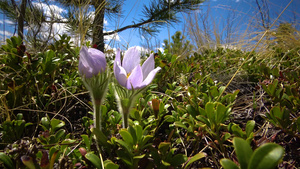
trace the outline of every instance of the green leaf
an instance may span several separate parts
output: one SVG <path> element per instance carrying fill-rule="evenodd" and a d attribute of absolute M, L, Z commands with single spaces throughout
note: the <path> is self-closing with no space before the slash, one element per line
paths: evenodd
<path fill-rule="evenodd" d="M 55 158 L 59 156 L 56 155 L 59 153 L 59 149 L 58 146 L 54 146 L 50 148 L 49 153 L 49 157 L 51 157 L 55 156 Z M 55 161 L 57 159 L 52 159 L 52 158 L 50 159 Z"/>
<path fill-rule="evenodd" d="M 135 129 L 131 126 L 129 126 L 128 129 L 128 131 L 132 138 L 133 139 L 132 144 L 135 145 L 137 144 L 137 134 Z"/>
<path fill-rule="evenodd" d="M 101 161 L 99 157 L 94 154 L 90 152 L 86 154 L 85 157 L 98 169 L 104 169 L 103 165 L 102 167 L 103 161 Z"/>
<path fill-rule="evenodd" d="M 173 157 L 172 158 L 170 162 L 170 164 L 174 167 L 178 166 L 186 162 L 187 160 L 187 159 L 186 155 L 182 154 L 178 154 Z"/>
<path fill-rule="evenodd" d="M 276 67 L 274 68 L 273 68 L 272 72 L 275 77 L 279 77 L 279 69 L 280 68 Z"/>
<path fill-rule="evenodd" d="M 65 130 L 63 129 L 61 129 L 57 131 L 55 135 L 55 138 L 56 142 L 60 140 L 59 139 L 63 137 L 65 134 Z"/>
<path fill-rule="evenodd" d="M 261 85 L 262 85 L 263 90 L 267 92 L 269 96 L 270 95 L 271 97 L 271 94 L 269 90 L 266 85 L 267 84 L 262 83 Z"/>
<path fill-rule="evenodd" d="M 50 135 L 49 139 L 48 143 L 49 141 L 49 144 L 53 144 L 56 143 L 56 140 L 54 135 Z"/>
<path fill-rule="evenodd" d="M 283 112 L 280 108 L 279 106 L 277 106 L 273 107 L 270 111 L 270 113 L 273 118 L 273 120 L 279 121 L 277 120 L 282 120 L 283 116 Z"/>
<path fill-rule="evenodd" d="M 66 139 L 62 141 L 62 144 L 71 144 L 76 142 L 78 140 L 72 139 Z"/>
<path fill-rule="evenodd" d="M 128 165 L 132 168 L 133 162 L 133 154 L 129 154 L 125 151 L 121 149 L 119 150 L 117 150 L 117 154 L 119 159 L 120 159 Z"/>
<path fill-rule="evenodd" d="M 249 163 L 251 157 L 253 153 L 253 151 L 248 143 L 248 142 L 241 138 L 235 137 L 234 136 L 233 143 L 236 153 L 241 169 L 247 169 L 247 167 Z"/>
<path fill-rule="evenodd" d="M 143 135 L 143 130 L 141 126 L 140 125 L 136 125 L 135 127 L 136 131 L 137 143 L 140 143 L 142 141 Z"/>
<path fill-rule="evenodd" d="M 119 132 L 125 142 L 131 146 L 135 145 L 134 144 L 132 135 L 125 129 L 121 129 Z"/>
<path fill-rule="evenodd" d="M 50 122 L 48 117 L 42 117 L 41 119 L 41 123 L 48 131 L 50 128 Z"/>
<path fill-rule="evenodd" d="M 278 80 L 276 79 L 273 81 L 274 82 L 268 85 L 269 93 L 267 93 L 271 95 L 269 96 L 274 96 L 276 89 L 276 88 L 278 84 Z"/>
<path fill-rule="evenodd" d="M 231 136 L 231 134 L 229 133 L 225 133 L 223 137 L 222 138 L 222 142 L 224 142 L 228 140 Z"/>
<path fill-rule="evenodd" d="M 171 145 L 171 143 L 167 142 L 161 142 L 158 147 L 158 148 L 162 154 L 165 154 L 169 149 Z"/>
<path fill-rule="evenodd" d="M 281 146 L 274 143 L 267 143 L 263 145 L 255 150 L 250 160 L 249 164 L 248 169 L 274 169 L 278 164 L 284 153 L 284 149 Z"/>
<path fill-rule="evenodd" d="M 252 131 L 249 135 L 249 137 L 248 135 L 246 140 L 250 145 L 254 137 L 254 133 Z"/>
<path fill-rule="evenodd" d="M 84 134 L 82 135 L 81 136 L 86 146 L 86 148 L 89 152 L 90 151 L 91 141 L 89 137 L 87 136 L 89 135 Z"/>
<path fill-rule="evenodd" d="M 206 154 L 201 152 L 197 154 L 190 158 L 190 159 L 186 165 L 185 165 L 184 169 L 186 169 L 189 165 L 198 160 L 206 156 Z"/>
<path fill-rule="evenodd" d="M 216 123 L 223 123 L 223 121 L 227 118 L 226 115 L 226 110 L 227 110 L 225 106 L 222 104 L 217 102 L 216 113 Z"/>
<path fill-rule="evenodd" d="M 171 164 L 163 160 L 161 161 L 164 166 L 170 166 Z"/>
<path fill-rule="evenodd" d="M 237 96 L 240 90 L 236 90 L 232 95 L 231 98 L 231 102 L 233 102 Z"/>
<path fill-rule="evenodd" d="M 173 91 L 176 92 L 177 92 L 181 90 L 182 88 L 183 87 L 180 86 L 176 87 L 177 88 Z"/>
<path fill-rule="evenodd" d="M 118 169 L 119 167 L 120 166 L 114 163 L 110 160 L 105 160 L 104 163 L 104 168 L 107 169 Z"/>
<path fill-rule="evenodd" d="M 190 115 L 194 117 L 195 119 L 198 114 L 197 113 L 197 112 L 193 106 L 189 105 L 188 106 L 187 104 L 186 109 Z"/>
<path fill-rule="evenodd" d="M 159 107 L 159 114 L 160 116 L 163 112 L 164 110 L 165 112 L 165 104 L 162 102 L 160 102 Z"/>
<path fill-rule="evenodd" d="M 58 158 L 58 155 L 57 157 L 59 150 L 57 150 L 51 154 L 51 158 L 49 164 L 49 169 L 53 168 L 56 158 Z M 52 151 L 54 150 L 53 148 Z"/>
<path fill-rule="evenodd" d="M 135 156 L 134 155 L 133 159 L 140 159 L 144 158 L 146 154 L 141 154 L 143 155 Z"/>
<path fill-rule="evenodd" d="M 300 131 L 300 115 L 296 121 L 296 123 L 298 130 L 299 133 Z"/>
<path fill-rule="evenodd" d="M 17 120 L 22 120 L 23 118 L 23 114 L 22 113 L 18 113 L 16 119 Z"/>
<path fill-rule="evenodd" d="M 100 129 L 94 128 L 91 129 L 92 134 L 93 134 L 95 135 L 97 140 L 99 144 L 106 147 L 109 146 L 108 141 L 107 143 L 107 138 Z"/>
<path fill-rule="evenodd" d="M 12 161 L 9 156 L 8 156 L 4 153 L 0 152 L 0 161 L 3 162 L 4 166 L 8 169 L 14 169 L 15 167 L 14 168 L 14 163 Z"/>
<path fill-rule="evenodd" d="M 210 93 L 212 97 L 218 97 L 219 96 L 219 92 L 216 86 L 211 86 L 210 89 Z"/>
<path fill-rule="evenodd" d="M 51 132 L 54 132 L 58 129 L 64 126 L 66 124 L 61 120 L 60 120 L 53 118 L 51 121 Z"/>
<path fill-rule="evenodd" d="M 232 160 L 226 159 L 221 159 L 220 162 L 223 168 L 226 169 L 239 169 L 239 168 Z"/>
<path fill-rule="evenodd" d="M 128 152 L 129 153 L 133 152 L 132 151 L 132 147 L 133 149 L 132 145 L 128 145 L 128 143 L 122 140 L 118 139 L 114 141 L 118 143 L 125 148 Z"/>
<path fill-rule="evenodd" d="M 238 126 L 240 125 L 234 124 L 233 124 L 231 128 L 232 132 L 237 136 L 239 137 L 243 137 L 244 139 L 245 134 L 243 130 Z"/>
<path fill-rule="evenodd" d="M 138 145 L 141 146 L 141 149 L 145 148 L 144 145 L 154 136 L 148 135 L 147 135 L 144 137 L 143 138 L 140 144 Z M 147 145 L 146 144 L 146 146 L 147 146 Z"/>
<path fill-rule="evenodd" d="M 60 150 L 64 152 L 64 150 L 66 154 L 69 150 L 70 152 L 70 144 L 72 144 L 76 142 L 78 140 L 70 139 L 66 139 L 61 142 L 62 144 L 60 148 L 62 149 Z"/>
<path fill-rule="evenodd" d="M 196 117 L 198 118 L 197 119 L 201 122 L 207 125 L 208 126 L 210 126 L 210 123 L 207 119 L 207 118 L 201 115 L 200 115 Z"/>
<path fill-rule="evenodd" d="M 25 124 L 25 128 L 28 126 L 30 126 L 34 124 L 29 122 Z"/>
<path fill-rule="evenodd" d="M 174 124 L 175 126 L 180 127 L 187 130 L 188 128 L 183 124 L 179 121 L 175 121 Z"/>
<path fill-rule="evenodd" d="M 220 87 L 219 88 L 219 95 L 223 94 L 222 93 L 226 88 L 226 86 L 222 86 Z"/>
<path fill-rule="evenodd" d="M 245 128 L 246 131 L 246 133 L 247 139 L 253 131 L 255 126 L 255 121 L 253 120 L 249 120 L 246 125 L 246 130 Z"/>
<path fill-rule="evenodd" d="M 210 123 L 215 123 L 215 119 L 214 116 L 215 118 L 214 104 L 210 102 L 208 102 L 205 106 L 205 111 L 208 118 L 209 121 L 210 119 Z"/>

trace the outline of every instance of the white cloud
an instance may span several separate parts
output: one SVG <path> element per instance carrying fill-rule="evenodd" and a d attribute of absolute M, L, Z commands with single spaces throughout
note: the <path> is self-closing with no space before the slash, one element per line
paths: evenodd
<path fill-rule="evenodd" d="M 41 30 L 42 34 L 41 35 L 46 38 L 49 34 L 53 34 L 56 39 L 59 39 L 59 35 L 67 34 L 68 35 L 72 37 L 71 40 L 75 42 L 79 41 L 78 40 L 78 36 L 71 34 L 66 29 L 66 24 L 62 23 L 56 23 L 52 24 L 52 28 L 50 33 L 50 23 L 44 23 L 42 26 Z M 65 9 L 53 4 L 48 4 L 44 3 L 34 2 L 33 4 L 43 10 L 46 16 L 46 18 L 51 18 L 62 19 L 63 21 L 62 13 L 66 12 Z M 121 41 L 120 36 L 117 33 L 103 37 L 107 41 L 112 40 Z M 10 20 L 6 19 L 7 20 L 0 20 L 0 24 L 16 24 L 16 23 Z M 105 26 L 109 25 L 108 20 L 104 18 L 104 24 Z M 87 14 L 90 15 L 93 19 L 95 15 L 93 11 Z M 12 36 L 12 33 L 5 31 L 5 35 L 7 36 Z M 0 31 L 0 34 L 4 35 L 4 31 Z M 25 27 L 25 29 L 29 29 L 29 27 Z"/>
<path fill-rule="evenodd" d="M 112 48 L 110 45 L 106 44 L 105 43 L 105 47 L 107 50 L 111 50 L 116 51 L 117 49 L 116 48 Z"/>
<path fill-rule="evenodd" d="M 113 59 L 117 50 L 116 48 L 112 48 L 110 45 L 106 44 L 105 45 L 105 49 L 106 51 L 111 50 L 113 51 L 111 52 L 107 52 L 105 53 L 106 57 L 111 58 Z"/>
<path fill-rule="evenodd" d="M 142 56 L 146 56 L 144 55 L 149 54 L 151 53 L 151 50 L 150 49 L 139 46 L 135 46 L 141 53 Z"/>
<path fill-rule="evenodd" d="M 10 24 L 11 25 L 16 24 L 16 23 L 10 20 L 6 19 L 5 19 L 3 23 L 3 20 L 0 20 L 0 24 Z"/>
<path fill-rule="evenodd" d="M 65 12 L 66 12 L 65 9 L 53 4 L 48 4 L 35 2 L 34 5 L 42 9 L 43 9 L 44 12 L 46 16 L 46 18 L 52 19 L 54 18 L 64 20 L 63 16 L 62 18 L 62 13 Z M 42 34 L 45 38 L 46 37 L 50 34 L 49 33 L 53 34 L 56 39 L 59 39 L 59 35 L 67 34 L 70 36 L 71 36 L 69 32 L 66 29 L 66 24 L 62 23 L 53 23 L 52 25 L 52 29 L 50 29 L 50 24 L 46 23 L 45 23 L 42 25 L 41 32 L 45 32 Z M 73 39 L 71 40 L 75 42 L 75 38 L 71 38 Z M 51 31 L 51 32 L 48 31 L 52 30 Z"/>
<path fill-rule="evenodd" d="M 241 0 L 235 0 L 235 2 L 239 2 Z M 218 0 L 211 0 L 215 2 Z"/>
<path fill-rule="evenodd" d="M 87 14 L 87 15 L 91 17 L 92 20 L 94 20 L 95 16 L 95 12 L 93 11 L 92 11 Z"/>
<path fill-rule="evenodd" d="M 104 39 L 108 41 L 111 40 L 113 40 L 120 41 L 120 37 L 116 32 L 115 34 L 104 36 Z M 103 31 L 106 32 L 111 32 L 109 31 Z"/>
<path fill-rule="evenodd" d="M 0 30 L 0 34 L 4 36 L 5 33 L 5 36 L 13 36 L 13 34 L 11 32 Z"/>
<path fill-rule="evenodd" d="M 137 49 L 141 52 L 151 52 L 151 50 L 140 46 L 136 46 Z"/>
<path fill-rule="evenodd" d="M 54 17 L 59 19 L 63 19 L 63 17 L 61 15 L 62 12 L 64 12 L 66 11 L 62 8 L 56 5 L 50 4 L 52 5 L 48 4 L 50 5 L 44 3 L 40 3 L 34 2 L 36 3 L 32 3 L 36 6 L 42 9 L 43 9 L 44 13 L 45 13 L 46 17 Z"/>
<path fill-rule="evenodd" d="M 60 34 L 61 35 L 67 33 L 65 34 L 70 34 L 66 31 L 65 27 L 66 25 L 62 23 L 55 23 L 54 22 L 53 27 L 54 30 L 52 31 L 56 34 Z"/>
<path fill-rule="evenodd" d="M 219 46 L 217 46 L 222 48 L 225 49 L 238 50 L 237 46 L 236 46 L 229 44 L 223 44 Z M 215 48 L 216 48 L 216 47 L 215 46 Z"/>
<path fill-rule="evenodd" d="M 91 17 L 92 20 L 94 20 L 95 16 L 95 12 L 93 11 L 92 11 L 87 14 L 87 15 Z M 109 26 L 108 21 L 105 17 L 103 23 L 103 24 L 107 26 L 108 24 Z"/>
<path fill-rule="evenodd" d="M 161 48 L 156 48 L 156 50 L 158 50 L 163 53 L 164 52 L 164 48 L 160 47 Z"/>
<path fill-rule="evenodd" d="M 168 2 L 173 3 L 176 1 L 174 0 L 166 0 L 167 4 Z"/>

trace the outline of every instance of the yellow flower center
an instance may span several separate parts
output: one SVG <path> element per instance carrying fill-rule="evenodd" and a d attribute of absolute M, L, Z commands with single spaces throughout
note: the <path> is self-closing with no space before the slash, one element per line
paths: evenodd
<path fill-rule="evenodd" d="M 131 72 L 130 71 L 127 75 L 127 80 L 129 76 L 130 76 Z"/>

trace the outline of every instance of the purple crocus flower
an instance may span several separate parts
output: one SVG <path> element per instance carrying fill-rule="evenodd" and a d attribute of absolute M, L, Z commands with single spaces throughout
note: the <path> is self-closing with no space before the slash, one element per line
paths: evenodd
<path fill-rule="evenodd" d="M 85 46 L 83 46 L 80 51 L 79 65 L 78 66 L 79 72 L 81 76 L 85 76 L 86 78 L 90 78 L 99 74 L 100 73 L 104 72 L 106 68 L 106 59 L 104 53 L 94 48 L 88 48 Z"/>
<path fill-rule="evenodd" d="M 116 78 L 120 85 L 130 90 L 133 88 L 134 89 L 141 89 L 145 87 L 151 83 L 154 78 L 156 73 L 161 69 L 160 67 L 154 68 L 155 65 L 153 53 L 148 58 L 143 64 L 141 67 L 140 62 L 140 53 L 136 47 L 130 47 L 125 53 L 123 59 L 122 63 L 121 61 L 121 57 L 119 48 L 117 51 L 115 60 L 114 65 L 114 73 Z"/>

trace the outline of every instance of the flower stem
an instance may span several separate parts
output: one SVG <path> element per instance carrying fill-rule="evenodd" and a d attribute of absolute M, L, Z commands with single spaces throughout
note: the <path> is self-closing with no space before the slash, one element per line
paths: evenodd
<path fill-rule="evenodd" d="M 122 115 L 123 120 L 122 125 L 123 128 L 128 128 L 129 124 L 129 117 L 130 111 L 134 104 L 139 94 L 143 91 L 142 89 L 138 90 L 123 90 L 123 88 L 117 85 L 115 88 L 116 93 L 116 98 L 119 110 L 119 111 Z"/>
<path fill-rule="evenodd" d="M 101 100 L 99 100 L 93 99 L 94 115 L 94 124 L 95 128 L 100 129 L 98 130 L 102 131 L 101 118 L 102 115 L 101 110 L 101 102 L 102 104 Z"/>
<path fill-rule="evenodd" d="M 129 112 L 126 112 L 125 114 L 124 110 L 122 114 L 123 118 L 123 128 L 128 128 L 129 124 L 128 123 L 129 116 Z"/>
<path fill-rule="evenodd" d="M 132 106 L 132 102 L 135 100 L 127 98 L 122 98 L 120 101 L 121 108 L 120 112 L 121 110 L 123 121 L 123 128 L 128 128 L 129 124 L 128 122 L 130 110 Z"/>

